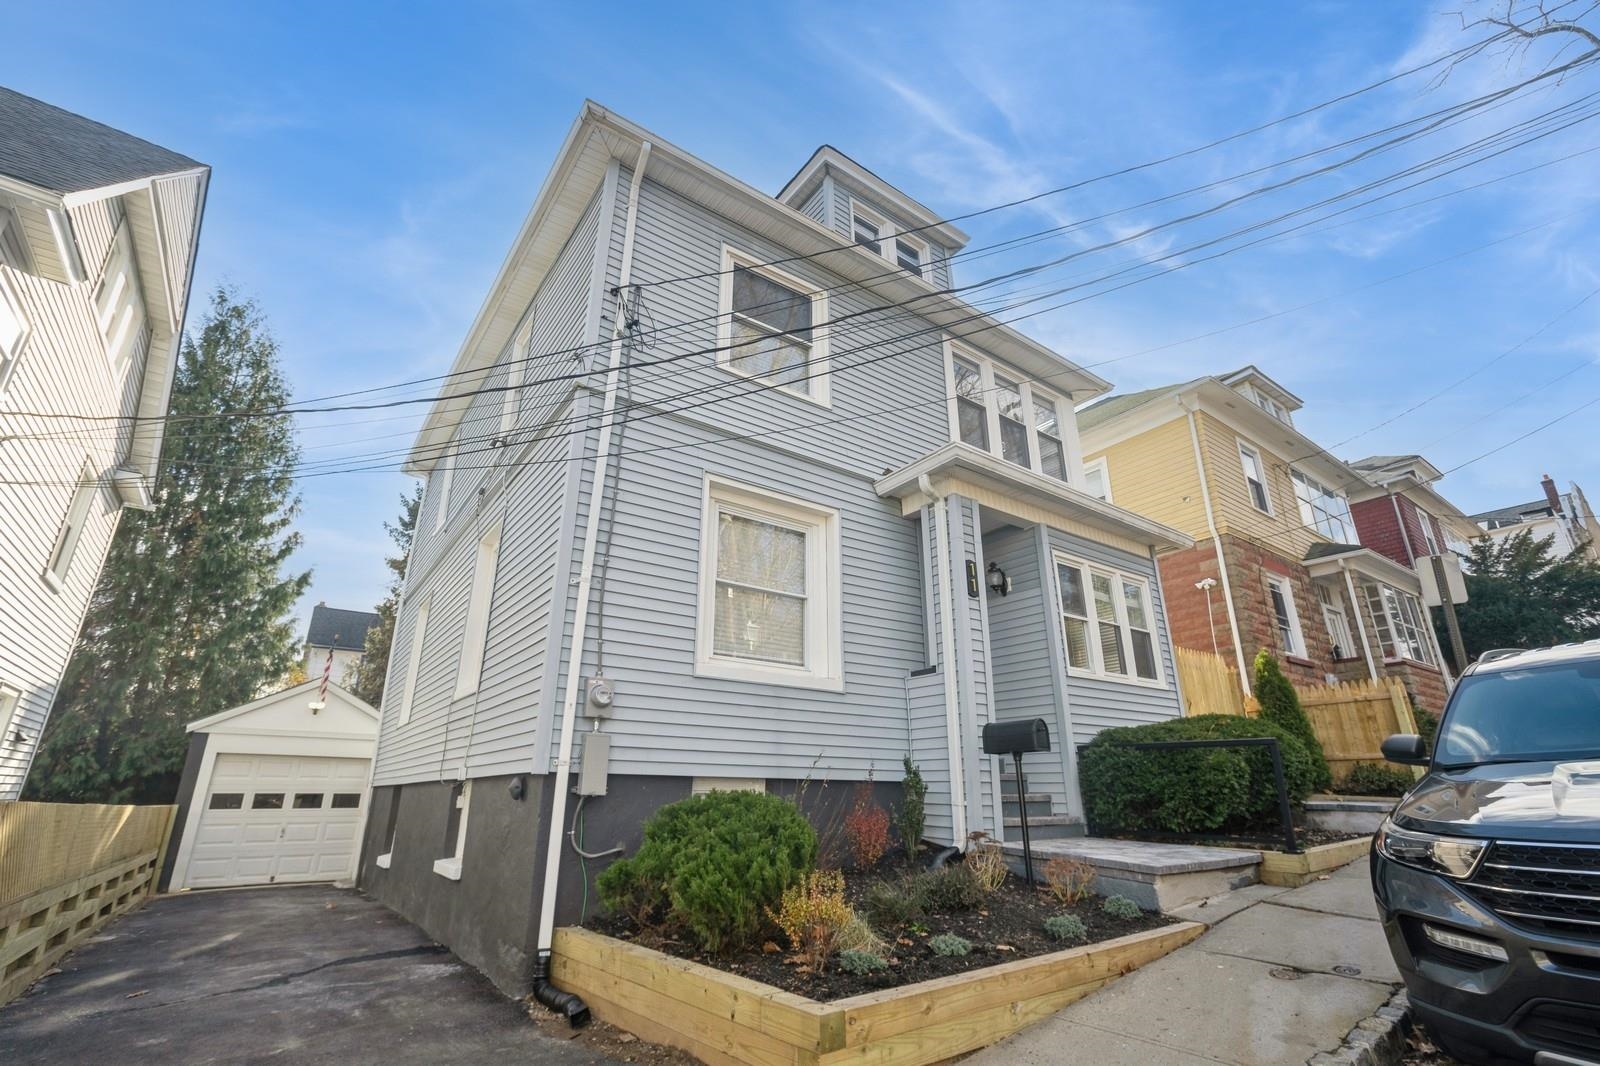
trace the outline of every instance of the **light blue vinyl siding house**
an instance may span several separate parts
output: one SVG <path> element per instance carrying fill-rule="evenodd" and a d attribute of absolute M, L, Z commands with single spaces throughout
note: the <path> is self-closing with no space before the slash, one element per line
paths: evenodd
<path fill-rule="evenodd" d="M 1057 750 L 1029 757 L 1030 792 L 1047 793 L 1047 832 L 1082 831 L 1071 746 L 1101 728 L 1180 714 L 1154 556 L 1189 539 L 1087 494 L 1072 408 L 1110 385 L 943 291 L 965 235 L 835 150 L 822 148 L 777 198 L 758 192 L 592 103 L 574 125 L 411 452 L 411 469 L 428 482 L 393 648 L 361 877 L 364 887 L 423 925 L 509 991 L 524 991 L 553 922 L 579 920 L 606 852 L 631 850 L 650 811 L 700 789 L 744 786 L 791 793 L 802 780 L 873 781 L 889 803 L 908 753 L 930 783 L 928 840 L 961 846 L 972 832 L 1011 836 L 1007 767 L 980 752 L 981 726 L 995 719 L 1045 717 Z M 992 562 L 1010 579 L 1004 593 L 990 588 Z"/>

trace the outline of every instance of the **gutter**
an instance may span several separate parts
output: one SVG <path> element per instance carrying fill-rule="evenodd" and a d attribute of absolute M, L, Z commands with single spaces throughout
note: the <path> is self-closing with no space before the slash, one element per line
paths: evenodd
<path fill-rule="evenodd" d="M 553 785 L 534 974 L 534 996 L 547 1007 L 564 1013 L 574 1029 L 588 1022 L 590 1012 L 580 999 L 555 988 L 548 979 L 553 940 L 555 910 L 564 840 L 561 828 L 565 820 L 578 708 L 578 692 L 587 628 L 600 516 L 611 464 L 614 417 L 624 347 L 625 315 L 618 313 L 614 322 L 602 409 L 602 420 L 591 484 L 566 681 L 561 705 L 563 716 Z M 626 292 L 631 280 L 640 189 L 649 160 L 652 144 L 645 140 L 635 163 L 628 197 L 628 209 L 617 292 Z M 608 239 L 602 233 L 596 240 Z"/>
<path fill-rule="evenodd" d="M 1199 479 L 1203 506 L 1218 565 L 1230 631 L 1243 693 L 1247 696 L 1252 695 L 1252 688 L 1244 654 L 1242 641 L 1227 567 L 1216 521 L 1206 473 L 1195 414 L 1197 401 L 1191 396 L 1182 396 L 1178 401 L 1187 418 L 1195 463 Z"/>

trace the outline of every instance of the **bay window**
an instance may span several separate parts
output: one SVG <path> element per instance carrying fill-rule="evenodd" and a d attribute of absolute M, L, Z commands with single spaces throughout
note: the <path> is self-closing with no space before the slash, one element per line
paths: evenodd
<path fill-rule="evenodd" d="M 1388 661 L 1405 659 L 1433 666 L 1437 663 L 1424 628 L 1428 623 L 1426 615 L 1417 598 L 1409 592 L 1378 582 L 1367 582 L 1363 587 L 1384 659 Z"/>
<path fill-rule="evenodd" d="M 1348 502 L 1345 496 L 1325 486 L 1298 470 L 1291 470 L 1291 477 L 1295 491 L 1302 523 L 1309 529 L 1314 529 L 1330 540 L 1342 543 L 1358 543 L 1358 538 Z"/>
<path fill-rule="evenodd" d="M 1070 672 L 1115 679 L 1160 683 L 1160 673 L 1148 582 L 1144 578 L 1094 566 L 1059 555 L 1055 561 L 1067 667 Z"/>
<path fill-rule="evenodd" d="M 948 345 L 948 360 L 951 430 L 953 438 L 1025 468 L 1064 482 L 1070 482 L 1067 437 L 1071 409 L 1047 390 L 1005 370 L 991 360 L 971 350 Z"/>
<path fill-rule="evenodd" d="M 781 390 L 826 405 L 828 401 L 826 345 L 822 327 L 826 316 L 826 296 L 798 279 L 758 264 L 725 248 L 719 320 L 719 364 L 735 373 L 771 383 Z"/>
<path fill-rule="evenodd" d="M 701 547 L 701 579 L 696 672 L 702 675 L 811 687 L 837 688 L 840 682 L 837 511 L 711 477 L 706 484 Z"/>

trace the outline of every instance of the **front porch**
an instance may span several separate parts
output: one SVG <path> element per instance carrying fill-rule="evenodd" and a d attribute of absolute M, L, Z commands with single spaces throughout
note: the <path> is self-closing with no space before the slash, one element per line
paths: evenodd
<path fill-rule="evenodd" d="M 908 716 L 913 756 L 929 786 L 927 836 L 937 842 L 964 848 L 971 833 L 983 833 L 1003 842 L 1019 840 L 1023 804 L 1034 840 L 1082 836 L 1084 828 L 1075 764 L 1076 747 L 1107 727 L 1160 721 L 1182 714 L 1155 557 L 1156 550 L 1190 545 L 1188 537 L 1049 478 L 957 442 L 879 480 L 878 494 L 900 500 L 904 517 L 920 522 L 928 663 L 908 681 Z M 1026 793 L 1021 795 L 1011 759 L 982 753 L 982 734 L 985 724 L 1036 718 L 1048 724 L 1052 750 L 1024 755 Z"/>

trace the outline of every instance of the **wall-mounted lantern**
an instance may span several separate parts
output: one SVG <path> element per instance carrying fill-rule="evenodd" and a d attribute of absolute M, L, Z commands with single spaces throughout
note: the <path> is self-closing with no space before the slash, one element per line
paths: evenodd
<path fill-rule="evenodd" d="M 997 592 L 1002 596 L 1008 595 L 1011 585 L 1009 578 L 997 563 L 990 561 L 986 569 L 986 581 L 988 589 L 992 592 Z"/>

